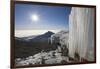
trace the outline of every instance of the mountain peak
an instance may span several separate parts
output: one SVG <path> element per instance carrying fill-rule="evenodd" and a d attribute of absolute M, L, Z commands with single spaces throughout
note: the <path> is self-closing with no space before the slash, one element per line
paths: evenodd
<path fill-rule="evenodd" d="M 49 31 L 43 34 L 52 34 L 50 35 L 55 34 L 53 32 Z"/>
<path fill-rule="evenodd" d="M 47 32 L 34 38 L 34 39 L 31 40 L 34 41 L 44 41 L 48 40 L 49 36 L 50 38 L 52 34 L 53 36 L 54 33 L 50 31 L 47 31 Z"/>

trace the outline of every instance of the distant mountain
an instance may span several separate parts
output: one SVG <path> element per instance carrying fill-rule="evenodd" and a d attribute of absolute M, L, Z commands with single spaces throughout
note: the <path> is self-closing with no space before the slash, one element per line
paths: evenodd
<path fill-rule="evenodd" d="M 45 33 L 34 37 L 35 36 L 31 37 L 33 36 L 27 37 L 23 37 L 21 38 L 15 37 L 15 50 L 16 48 L 15 53 L 15 57 L 17 58 L 21 57 L 19 58 L 24 58 L 35 54 L 41 52 L 43 50 L 47 51 L 56 49 L 56 46 L 51 46 L 48 42 L 48 38 L 52 37 L 50 36 L 54 34 L 53 32 L 49 31 Z"/>
<path fill-rule="evenodd" d="M 31 35 L 33 36 L 23 37 L 21 38 L 26 41 L 30 41 L 30 40 L 35 38 L 36 36 L 40 36 L 38 35 Z"/>
<path fill-rule="evenodd" d="M 49 36 L 50 38 L 52 34 L 53 36 L 54 33 L 50 31 L 47 32 L 41 35 L 35 37 L 35 38 L 29 40 L 32 41 L 43 41 L 48 40 Z"/>
<path fill-rule="evenodd" d="M 16 40 L 21 41 L 42 41 L 47 40 L 50 36 L 54 34 L 53 32 L 49 31 L 41 35 L 36 35 L 25 37 L 15 37 Z"/>

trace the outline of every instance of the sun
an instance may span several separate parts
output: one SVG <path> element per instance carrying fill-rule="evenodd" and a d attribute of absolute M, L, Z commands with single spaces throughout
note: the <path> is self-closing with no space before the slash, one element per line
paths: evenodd
<path fill-rule="evenodd" d="M 33 14 L 32 17 L 32 21 L 38 21 L 39 19 L 39 18 L 37 14 Z"/>

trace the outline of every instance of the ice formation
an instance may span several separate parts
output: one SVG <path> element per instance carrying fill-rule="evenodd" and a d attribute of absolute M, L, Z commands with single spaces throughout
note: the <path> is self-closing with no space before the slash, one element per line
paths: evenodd
<path fill-rule="evenodd" d="M 92 8 L 88 8 L 76 7 L 72 7 L 71 12 L 69 16 L 69 55 L 74 58 L 75 57 L 75 53 L 76 51 L 79 55 L 81 60 L 81 58 L 82 58 L 92 61 L 94 60 L 94 48 L 93 50 L 94 42 L 94 31 L 93 33 L 94 29 L 94 25 L 93 27 L 94 21 L 94 9 Z"/>

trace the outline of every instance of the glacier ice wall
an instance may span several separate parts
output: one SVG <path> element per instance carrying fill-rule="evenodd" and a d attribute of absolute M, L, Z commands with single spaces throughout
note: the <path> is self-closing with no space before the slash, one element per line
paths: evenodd
<path fill-rule="evenodd" d="M 93 49 L 94 45 L 94 25 L 93 27 L 94 23 L 94 9 L 92 8 L 84 8 L 80 7 L 82 8 L 78 7 L 72 7 L 71 12 L 69 16 L 69 55 L 74 58 L 75 52 L 77 52 L 80 56 L 80 58 L 84 58 L 90 61 L 93 61 L 94 59 L 94 47 Z"/>

